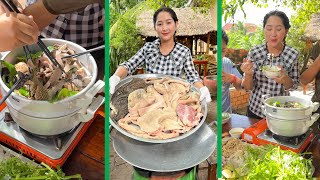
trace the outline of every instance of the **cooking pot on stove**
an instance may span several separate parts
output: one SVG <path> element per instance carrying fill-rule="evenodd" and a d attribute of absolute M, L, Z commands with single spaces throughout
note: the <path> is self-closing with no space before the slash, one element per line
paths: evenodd
<path fill-rule="evenodd" d="M 86 122 L 93 118 L 93 115 L 104 101 L 104 97 L 100 96 L 96 98 L 94 96 L 104 88 L 104 82 L 100 80 L 96 82 L 97 72 L 97 66 L 93 57 L 89 54 L 78 57 L 78 59 L 91 75 L 91 81 L 85 88 L 75 95 L 53 103 L 47 101 L 31 100 L 17 94 L 13 92 L 6 101 L 8 109 L 13 119 L 24 129 L 35 134 L 44 135 L 56 135 L 70 130 L 81 122 Z M 72 42 L 60 39 L 46 38 L 42 41 L 48 46 L 55 44 L 66 44 L 77 53 L 86 51 L 86 49 Z M 18 48 L 6 54 L 2 59 L 11 63 L 15 63 L 17 56 L 23 56 L 24 52 L 22 48 Z M 4 94 L 8 93 L 9 89 L 3 81 L 1 77 L 0 79 L 1 93 Z M 29 46 L 31 53 L 42 50 L 35 44 Z"/>
<path fill-rule="evenodd" d="M 201 111 L 203 114 L 203 116 L 200 121 L 199 124 L 190 130 L 181 135 L 180 136 L 168 139 L 162 139 L 164 140 L 158 139 L 149 139 L 140 137 L 130 133 L 123 129 L 118 125 L 117 121 L 111 118 L 110 119 L 110 123 L 113 127 L 126 136 L 143 142 L 156 143 L 165 143 L 177 141 L 187 137 L 195 132 L 201 127 L 205 120 L 207 115 L 207 104 L 204 99 L 201 103 L 201 107 L 202 107 Z M 124 86 L 129 83 L 134 79 L 132 78 L 139 78 L 143 79 L 150 78 L 160 78 L 167 77 L 185 82 L 188 82 L 185 80 L 174 76 L 159 74 L 138 74 L 140 75 L 128 76 L 122 80 L 120 82 L 115 88 L 115 92 L 117 92 L 117 91 L 120 87 Z M 192 85 L 191 85 L 189 90 L 194 91 L 200 93 L 199 89 Z M 112 96 L 113 96 L 117 93 L 112 94 L 114 95 L 111 95 L 110 99 L 112 102 Z"/>
<path fill-rule="evenodd" d="M 273 117 L 273 118 L 290 120 L 305 119 L 310 117 L 312 113 L 316 111 L 319 107 L 319 103 L 317 102 L 312 102 L 312 101 L 297 97 L 293 96 L 282 96 L 268 97 L 271 95 L 264 95 L 262 96 L 264 104 L 261 108 L 262 108 L 262 112 L 265 112 L 265 114 Z M 292 108 L 276 107 L 269 104 L 276 101 L 280 101 L 278 102 L 283 103 L 290 101 L 292 101 L 300 103 L 304 107 L 300 108 Z"/>
<path fill-rule="evenodd" d="M 305 118 L 292 120 L 284 119 L 280 119 L 273 117 L 268 114 L 266 115 L 266 119 L 268 127 L 272 132 L 278 135 L 289 137 L 299 136 L 307 132 L 310 127 L 314 122 L 318 120 L 320 114 L 316 113 L 311 116 Z"/>

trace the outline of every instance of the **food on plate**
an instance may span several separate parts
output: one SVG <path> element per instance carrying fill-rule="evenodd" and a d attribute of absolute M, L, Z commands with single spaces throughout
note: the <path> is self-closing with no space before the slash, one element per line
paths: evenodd
<path fill-rule="evenodd" d="M 263 72 L 266 71 L 274 72 L 278 72 L 282 69 L 280 68 L 277 66 L 270 65 L 272 66 L 268 65 L 265 65 L 261 67 L 261 69 Z"/>
<path fill-rule="evenodd" d="M 287 150 L 283 150 L 278 146 L 274 146 L 270 145 L 266 146 L 258 146 L 244 142 L 238 139 L 234 138 L 229 138 L 224 140 L 223 149 L 223 156 L 226 160 L 223 169 L 223 179 L 311 179 L 313 171 L 311 159 L 305 159 L 299 154 Z M 228 153 L 224 151 L 229 150 Z"/>
<path fill-rule="evenodd" d="M 281 68 L 280 68 L 276 66 L 265 65 L 261 67 L 261 69 L 264 75 L 269 78 L 273 78 L 279 76 L 280 74 Z"/>
<path fill-rule="evenodd" d="M 268 104 L 275 107 L 290 108 L 304 108 L 304 104 L 303 106 L 300 102 L 292 101 L 281 102 L 279 101 L 271 101 L 273 102 L 269 102 Z"/>
<path fill-rule="evenodd" d="M 90 83 L 91 79 L 90 75 L 82 64 L 75 58 L 68 58 L 62 59 L 62 57 L 76 53 L 65 44 L 57 44 L 48 47 L 55 58 L 63 68 L 66 74 L 51 62 L 44 52 L 40 51 L 35 53 L 28 59 L 24 56 L 18 57 L 14 65 L 4 61 L 3 60 L 2 65 L 4 67 L 2 75 L 3 80 L 10 89 L 14 83 L 15 79 L 19 78 L 16 72 L 21 72 L 25 74 L 29 74 L 29 78 L 20 89 L 15 90 L 15 93 L 32 100 L 41 100 L 53 102 L 72 96 L 79 92 Z"/>
<path fill-rule="evenodd" d="M 203 115 L 201 112 L 200 95 L 196 92 L 190 91 L 190 84 L 182 81 L 166 77 L 164 78 L 146 78 L 144 84 L 147 86 L 133 90 L 127 97 L 127 114 L 119 119 L 118 122 L 119 126 L 134 135 L 145 138 L 152 139 L 167 139 L 176 137 L 190 130 L 194 127 L 198 125 Z M 113 117 L 117 117 L 117 115 L 123 108 L 123 103 L 121 110 L 117 109 L 114 101 L 112 99 L 112 111 Z M 121 95 L 121 93 L 117 93 L 118 89 L 114 95 Z"/>

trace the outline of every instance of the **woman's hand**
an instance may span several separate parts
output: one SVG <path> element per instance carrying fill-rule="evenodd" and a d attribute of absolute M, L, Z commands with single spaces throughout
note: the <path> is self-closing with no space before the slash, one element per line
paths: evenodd
<path fill-rule="evenodd" d="M 285 88 L 285 89 L 289 89 L 293 87 L 294 84 L 292 78 L 291 80 L 291 76 L 290 78 L 287 73 L 283 68 L 282 66 L 277 66 L 281 68 L 280 75 L 279 77 L 275 77 L 274 80 L 278 83 L 282 84 Z"/>
<path fill-rule="evenodd" d="M 286 70 L 281 66 L 277 66 L 281 69 L 280 71 L 280 75 L 277 77 L 273 78 L 277 83 L 281 84 L 285 84 L 285 82 L 289 79 L 291 79 L 287 74 Z"/>
<path fill-rule="evenodd" d="M 210 102 L 212 101 L 211 96 L 209 90 L 206 86 L 204 86 L 200 88 L 200 100 L 201 102 L 204 98 L 208 104 Z"/>
<path fill-rule="evenodd" d="M 228 83 L 234 83 L 235 80 L 235 76 L 233 74 L 229 74 L 223 71 L 222 72 L 222 81 Z"/>
<path fill-rule="evenodd" d="M 19 14 L 13 13 L 5 14 L 0 15 L 0 25 L 1 29 L 0 34 L 0 51 L 5 51 L 12 50 L 14 49 L 22 46 L 36 43 L 38 39 L 37 39 L 40 34 L 38 27 L 34 21 L 32 16 L 27 16 L 23 14 Z"/>
<path fill-rule="evenodd" d="M 243 62 L 240 68 L 245 74 L 245 75 L 249 75 L 252 76 L 254 72 L 254 69 L 253 64 L 251 60 L 243 59 Z"/>
<path fill-rule="evenodd" d="M 120 77 L 114 74 L 114 75 L 109 78 L 109 92 L 110 94 L 114 94 L 115 88 L 118 83 L 119 85 L 120 79 Z"/>

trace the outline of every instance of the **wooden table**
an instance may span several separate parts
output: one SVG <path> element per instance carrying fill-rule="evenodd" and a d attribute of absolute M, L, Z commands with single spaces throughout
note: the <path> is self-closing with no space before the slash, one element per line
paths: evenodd
<path fill-rule="evenodd" d="M 194 66 L 195 65 L 199 65 L 198 70 L 199 75 L 201 75 L 201 65 L 205 66 L 204 67 L 204 69 L 203 73 L 204 71 L 203 75 L 204 77 L 207 76 L 207 70 L 208 60 L 197 60 L 193 59 Z"/>
<path fill-rule="evenodd" d="M 105 143 L 104 139 L 105 131 L 104 125 L 105 121 L 103 116 L 97 115 L 97 116 L 80 141 L 62 167 L 62 169 L 67 175 L 71 175 L 81 173 L 83 180 L 104 180 L 104 166 L 105 162 L 104 147 Z"/>
<path fill-rule="evenodd" d="M 319 122 L 315 122 L 311 127 L 316 136 L 312 142 L 306 150 L 306 152 L 312 152 L 312 162 L 315 169 L 314 177 L 319 177 L 316 179 L 320 179 L 320 141 L 319 136 L 320 138 L 320 132 L 319 128 L 320 124 Z M 236 114 L 232 114 L 230 121 L 222 126 L 222 133 L 227 133 L 230 129 L 238 127 L 244 128 L 244 129 L 259 121 L 256 119 L 250 118 L 246 116 Z M 216 172 L 216 166 L 213 166 L 212 169 L 214 173 Z M 216 177 L 216 174 L 214 174 L 213 173 L 212 177 Z"/>

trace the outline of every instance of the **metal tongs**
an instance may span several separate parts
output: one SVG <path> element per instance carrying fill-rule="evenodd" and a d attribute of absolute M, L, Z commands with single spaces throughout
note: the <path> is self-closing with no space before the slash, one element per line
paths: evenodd
<path fill-rule="evenodd" d="M 42 38 L 38 37 L 38 41 L 37 43 L 38 45 L 44 52 L 53 64 L 62 70 L 62 73 L 63 71 L 66 75 L 66 73 L 62 67 L 59 63 L 53 56 L 41 39 Z M 21 13 L 18 9 L 16 5 L 14 4 L 12 0 L 1 0 L 1 1 L 4 5 L 9 11 L 17 13 Z M 27 47 L 26 45 L 24 48 L 24 50 L 26 46 Z"/>
<path fill-rule="evenodd" d="M 95 48 L 93 48 L 83 52 L 70 55 L 62 57 L 61 59 L 70 58 L 75 58 L 80 56 L 86 54 L 99 50 L 106 48 L 105 47 L 105 45 L 100 45 L 102 46 L 99 46 Z"/>
<path fill-rule="evenodd" d="M 5 102 L 5 101 L 11 94 L 15 89 L 19 89 L 23 86 L 25 82 L 31 78 L 31 75 L 29 74 L 23 74 L 23 73 L 18 71 L 19 80 L 17 81 L 16 82 L 11 88 L 5 96 L 1 99 L 0 104 L 0 105 L 4 104 L 2 103 Z"/>

